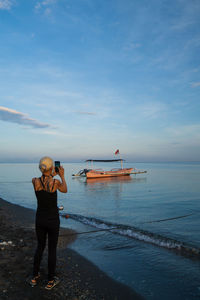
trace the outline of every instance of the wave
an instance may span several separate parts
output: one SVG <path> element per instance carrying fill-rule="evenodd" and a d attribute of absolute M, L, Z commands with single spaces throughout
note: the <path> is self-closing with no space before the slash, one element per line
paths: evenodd
<path fill-rule="evenodd" d="M 72 219 L 82 223 L 99 229 L 99 231 L 107 231 L 124 236 L 155 245 L 161 247 L 177 251 L 178 253 L 189 256 L 200 256 L 200 249 L 194 246 L 188 245 L 183 242 L 170 238 L 145 230 L 132 226 L 120 224 L 113 223 L 91 217 L 88 217 L 76 214 L 68 214 L 68 217 L 72 218 Z M 64 217 L 66 215 L 61 215 Z M 88 232 L 83 232 L 86 233 Z"/>

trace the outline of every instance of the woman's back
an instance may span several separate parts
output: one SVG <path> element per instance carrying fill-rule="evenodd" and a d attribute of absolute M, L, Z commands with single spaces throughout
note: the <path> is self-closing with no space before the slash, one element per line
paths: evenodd
<path fill-rule="evenodd" d="M 39 178 L 34 178 L 33 181 L 36 196 L 37 200 L 37 215 L 46 215 L 51 216 L 53 213 L 53 215 L 58 214 L 57 201 L 57 197 L 56 180 L 52 178 L 52 176 L 43 176 Z"/>

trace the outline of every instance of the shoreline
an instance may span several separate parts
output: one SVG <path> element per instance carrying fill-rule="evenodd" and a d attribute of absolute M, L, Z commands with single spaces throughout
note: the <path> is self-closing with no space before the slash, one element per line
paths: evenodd
<path fill-rule="evenodd" d="M 0 299 L 10 299 L 14 300 L 21 299 L 67 299 L 71 300 L 88 299 L 106 300 L 134 299 L 138 300 L 143 298 L 127 286 L 112 279 L 91 262 L 73 250 L 66 247 L 76 239 L 75 231 L 65 228 L 60 228 L 60 235 L 58 244 L 57 259 L 57 275 L 61 280 L 60 284 L 50 291 L 46 291 L 44 288 L 47 278 L 47 251 L 45 250 L 41 266 L 41 281 L 39 285 L 33 288 L 29 285 L 28 281 L 32 273 L 33 256 L 36 248 L 36 240 L 34 227 L 35 211 L 9 202 L 0 198 L 0 281 L 1 285 L 0 290 Z"/>

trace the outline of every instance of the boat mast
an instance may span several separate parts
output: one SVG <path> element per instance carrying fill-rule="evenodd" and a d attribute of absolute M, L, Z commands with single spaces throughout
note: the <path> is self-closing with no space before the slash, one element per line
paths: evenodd
<path fill-rule="evenodd" d="M 119 152 L 120 156 L 121 165 L 121 169 L 123 169 L 123 160 L 121 158 L 121 154 Z"/>

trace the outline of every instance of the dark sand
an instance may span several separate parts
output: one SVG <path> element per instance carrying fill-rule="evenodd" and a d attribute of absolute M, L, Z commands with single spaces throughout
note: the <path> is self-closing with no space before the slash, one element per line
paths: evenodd
<path fill-rule="evenodd" d="M 34 223 L 35 211 L 16 205 L 10 203 L 4 200 L 0 199 L 0 299 L 20 300 L 61 299 L 77 300 L 82 299 L 99 299 L 116 300 L 121 299 L 125 300 L 132 299 L 144 299 L 127 286 L 113 280 L 100 270 L 93 264 L 72 250 L 67 248 L 67 245 L 72 242 L 77 237 L 71 229 L 61 229 L 60 234 L 63 236 L 59 238 L 57 258 L 57 274 L 61 281 L 55 288 L 49 291 L 44 289 L 47 277 L 47 252 L 45 251 L 42 262 L 41 269 L 41 281 L 36 287 L 32 288 L 28 283 L 32 272 L 33 257 L 36 246 L 36 240 L 34 228 Z M 64 237 L 65 233 L 69 237 Z"/>

